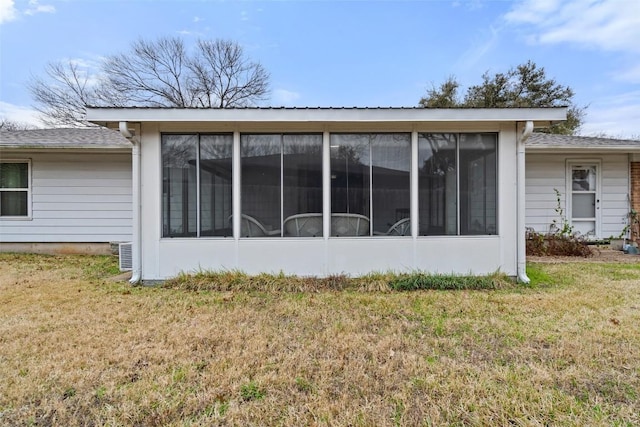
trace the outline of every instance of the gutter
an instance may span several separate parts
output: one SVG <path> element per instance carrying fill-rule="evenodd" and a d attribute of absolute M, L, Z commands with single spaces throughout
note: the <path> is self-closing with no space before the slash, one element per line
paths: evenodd
<path fill-rule="evenodd" d="M 133 203 L 132 246 L 132 276 L 129 282 L 135 285 L 141 281 L 141 226 L 140 222 L 141 202 L 140 179 L 140 138 L 128 129 L 128 122 L 122 120 L 119 124 L 119 132 L 132 143 L 132 199 Z"/>
<path fill-rule="evenodd" d="M 517 135 L 517 278 L 518 282 L 525 284 L 531 283 L 526 273 L 526 245 L 525 234 L 526 230 L 525 193 L 525 142 L 531 135 L 534 129 L 534 125 L 533 121 L 526 121 L 521 135 Z"/>

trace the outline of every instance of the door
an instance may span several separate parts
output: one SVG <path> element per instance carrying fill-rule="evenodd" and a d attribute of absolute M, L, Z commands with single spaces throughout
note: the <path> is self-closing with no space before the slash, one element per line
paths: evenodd
<path fill-rule="evenodd" d="M 568 168 L 570 178 L 568 196 L 568 214 L 574 232 L 578 232 L 582 236 L 589 239 L 598 238 L 600 233 L 599 214 L 600 197 L 599 172 L 600 167 L 599 163 L 594 162 L 586 163 L 570 162 Z"/>

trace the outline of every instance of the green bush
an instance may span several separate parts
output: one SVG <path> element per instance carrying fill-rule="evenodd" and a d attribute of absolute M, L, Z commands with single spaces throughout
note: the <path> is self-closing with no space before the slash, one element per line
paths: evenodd
<path fill-rule="evenodd" d="M 508 280 L 504 275 L 482 276 L 434 275 L 432 274 L 415 273 L 398 275 L 389 282 L 390 289 L 401 291 L 422 290 L 451 290 L 474 289 L 496 289 L 502 287 Z"/>

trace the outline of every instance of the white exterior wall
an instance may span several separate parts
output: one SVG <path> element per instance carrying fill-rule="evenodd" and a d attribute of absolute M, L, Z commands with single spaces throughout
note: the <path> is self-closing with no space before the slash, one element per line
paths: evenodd
<path fill-rule="evenodd" d="M 554 218 L 560 224 L 560 218 L 556 212 L 557 202 L 554 188 L 561 192 L 561 206 L 567 217 L 566 191 L 569 178 L 567 170 L 567 163 L 575 159 L 585 161 L 591 160 L 599 162 L 600 166 L 600 234 L 597 238 L 606 238 L 619 235 L 626 223 L 626 216 L 630 209 L 629 204 L 629 158 L 627 154 L 575 153 L 535 153 L 527 152 L 526 157 L 526 226 L 533 228 L 539 232 L 548 232 Z"/>
<path fill-rule="evenodd" d="M 246 124 L 242 125 L 210 124 L 171 124 L 143 123 L 141 134 L 141 202 L 142 280 L 161 280 L 174 276 L 180 272 L 191 272 L 203 269 L 239 269 L 248 273 L 271 272 L 284 272 L 290 274 L 323 276 L 342 273 L 358 275 L 374 271 L 425 271 L 437 273 L 486 274 L 500 271 L 515 277 L 517 268 L 516 245 L 516 139 L 515 124 L 459 123 L 408 126 L 402 124 L 366 123 L 344 124 Z M 369 237 L 355 238 L 336 237 L 309 238 L 161 238 L 161 194 L 162 190 L 160 138 L 161 132 L 230 132 L 296 131 L 319 132 L 358 131 L 385 132 L 499 132 L 498 155 L 498 236 Z M 325 180 L 325 187 L 331 183 Z"/>
<path fill-rule="evenodd" d="M 0 242 L 110 242 L 131 241 L 132 227 L 132 204 L 131 155 L 126 153 L 86 153 L 38 152 L 15 151 L 2 153 L 2 159 L 29 159 L 31 163 L 31 217 L 27 219 L 0 219 Z"/>

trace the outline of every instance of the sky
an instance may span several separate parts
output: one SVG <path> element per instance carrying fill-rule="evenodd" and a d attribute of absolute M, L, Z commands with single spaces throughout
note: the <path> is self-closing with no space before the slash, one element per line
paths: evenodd
<path fill-rule="evenodd" d="M 263 105 L 314 107 L 415 107 L 426 91 L 452 76 L 461 83 L 463 94 L 467 87 L 481 83 L 481 74 L 502 72 L 530 60 L 544 68 L 548 77 L 575 90 L 575 104 L 588 107 L 581 135 L 605 135 L 621 138 L 640 138 L 640 0 L 414 0 L 408 1 L 361 0 L 339 1 L 317 0 L 261 1 L 182 0 L 0 0 L 0 119 L 39 124 L 27 86 L 31 77 L 43 75 L 48 62 L 73 61 L 91 74 L 103 56 L 127 52 L 131 43 L 140 38 L 151 40 L 166 36 L 179 36 L 191 47 L 199 39 L 230 39 L 240 44 L 251 59 L 261 63 L 271 75 L 271 96 Z"/>

